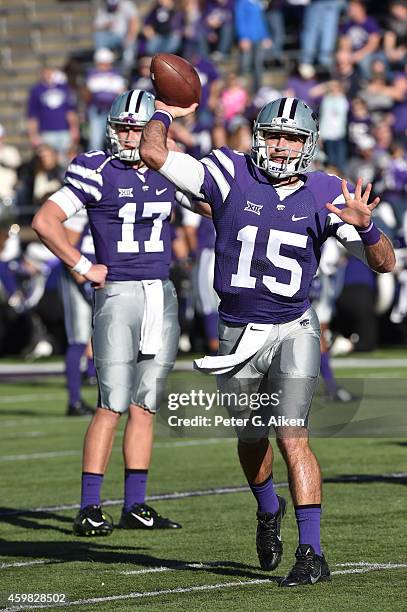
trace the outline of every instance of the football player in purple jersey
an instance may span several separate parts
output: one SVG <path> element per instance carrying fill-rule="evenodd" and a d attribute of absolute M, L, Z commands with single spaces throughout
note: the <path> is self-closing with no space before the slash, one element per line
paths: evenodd
<path fill-rule="evenodd" d="M 100 495 L 104 474 L 108 464 L 117 427 L 121 414 L 128 411 L 123 443 L 125 470 L 124 503 L 120 524 L 122 528 L 135 529 L 180 528 L 179 524 L 161 516 L 144 502 L 153 443 L 153 422 L 159 395 L 159 383 L 165 379 L 172 367 L 177 353 L 179 332 L 177 300 L 173 284 L 168 280 L 171 251 L 169 220 L 175 203 L 176 193 L 173 183 L 158 173 L 147 168 L 138 155 L 142 129 L 154 112 L 154 96 L 143 90 L 130 90 L 118 96 L 112 105 L 107 122 L 108 149 L 81 154 L 73 160 L 67 170 L 63 187 L 49 198 L 34 217 L 33 226 L 41 239 L 67 266 L 93 283 L 94 291 L 92 342 L 99 389 L 98 407 L 87 430 L 84 443 L 81 506 L 74 523 L 74 533 L 85 536 L 110 535 L 114 526 L 102 509 Z M 93 264 L 68 240 L 62 223 L 86 207 L 95 249 L 97 263 Z"/>
<path fill-rule="evenodd" d="M 274 490 L 272 469 L 273 453 L 268 438 L 270 426 L 275 424 L 277 444 L 287 465 L 289 481 L 299 531 L 299 543 L 293 568 L 279 585 L 284 587 L 315 583 L 329 578 L 330 572 L 321 548 L 320 535 L 321 498 L 321 470 L 308 441 L 308 414 L 320 367 L 320 325 L 308 297 L 310 285 L 318 267 L 321 245 L 332 235 L 377 272 L 390 272 L 395 264 L 394 252 L 389 239 L 372 224 L 371 216 L 380 199 L 370 200 L 371 184 L 363 192 L 360 179 L 354 188 L 337 177 L 323 172 L 306 172 L 315 153 L 319 129 L 316 114 L 298 98 L 281 98 L 268 104 L 260 111 L 254 124 L 252 150 L 246 154 L 223 148 L 215 150 L 199 161 L 185 154 L 167 150 L 166 133 L 173 119 L 195 110 L 196 104 L 186 108 L 170 107 L 156 100 L 156 112 L 143 130 L 139 153 L 147 166 L 158 171 L 182 190 L 210 203 L 216 233 L 214 286 L 220 298 L 219 355 L 205 357 L 195 362 L 197 369 L 218 375 L 218 386 L 222 392 L 247 393 L 250 406 L 228 405 L 229 411 L 235 418 L 240 463 L 258 504 L 257 550 L 262 569 L 274 570 L 283 556 L 280 529 L 287 503 Z M 251 393 L 263 390 L 278 389 L 277 399 L 255 411 L 250 409 Z"/>

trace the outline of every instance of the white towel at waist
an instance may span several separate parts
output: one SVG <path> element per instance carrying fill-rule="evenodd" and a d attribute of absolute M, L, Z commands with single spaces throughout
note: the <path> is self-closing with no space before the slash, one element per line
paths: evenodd
<path fill-rule="evenodd" d="M 164 305 L 164 297 L 162 281 L 158 279 L 156 280 L 146 280 L 142 282 L 145 300 L 143 318 L 141 328 L 141 335 L 139 348 L 141 353 L 147 355 L 156 355 L 162 344 L 163 317 Z"/>
<path fill-rule="evenodd" d="M 223 374 L 230 371 L 236 366 L 247 360 L 255 354 L 265 343 L 274 325 L 272 324 L 262 324 L 248 323 L 244 332 L 234 353 L 228 355 L 218 356 L 206 356 L 200 359 L 194 360 L 194 369 L 210 374 Z"/>

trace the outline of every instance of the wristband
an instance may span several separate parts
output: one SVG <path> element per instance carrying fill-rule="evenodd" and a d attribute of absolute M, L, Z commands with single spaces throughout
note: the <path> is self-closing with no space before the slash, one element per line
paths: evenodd
<path fill-rule="evenodd" d="M 356 228 L 364 245 L 370 246 L 376 244 L 380 240 L 381 234 L 378 228 L 377 228 L 372 221 L 366 229 Z"/>
<path fill-rule="evenodd" d="M 89 271 L 93 264 L 84 256 L 82 254 L 78 262 L 72 268 L 73 271 L 83 276 Z"/>
<path fill-rule="evenodd" d="M 151 118 L 151 120 L 161 121 L 159 122 L 163 123 L 167 130 L 168 130 L 174 118 L 172 116 L 169 112 L 162 110 L 156 110 Z"/>

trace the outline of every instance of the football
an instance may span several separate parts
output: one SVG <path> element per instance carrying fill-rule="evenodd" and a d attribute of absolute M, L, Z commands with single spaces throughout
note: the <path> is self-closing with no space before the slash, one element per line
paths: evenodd
<path fill-rule="evenodd" d="M 169 106 L 176 106 L 185 108 L 194 103 L 199 103 L 201 91 L 201 85 L 199 77 L 195 69 L 188 61 L 177 55 L 161 53 L 155 55 L 152 60 L 150 70 L 151 78 L 155 88 L 157 97 L 159 99 Z"/>

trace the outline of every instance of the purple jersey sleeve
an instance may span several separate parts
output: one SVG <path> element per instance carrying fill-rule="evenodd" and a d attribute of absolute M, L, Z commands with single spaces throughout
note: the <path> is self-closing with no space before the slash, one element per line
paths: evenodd
<path fill-rule="evenodd" d="M 236 183 L 239 168 L 246 165 L 245 155 L 231 150 L 223 146 L 222 148 L 214 150 L 207 156 L 200 161 L 204 166 L 205 175 L 201 190 L 206 200 L 210 203 L 213 210 L 220 210 L 224 205 L 230 193 L 232 185 Z"/>
<path fill-rule="evenodd" d="M 81 154 L 74 159 L 68 167 L 65 175 L 64 184 L 82 203 L 85 207 L 88 203 L 100 201 L 102 197 L 103 177 L 99 169 L 107 157 L 107 153 L 100 151 Z"/>

